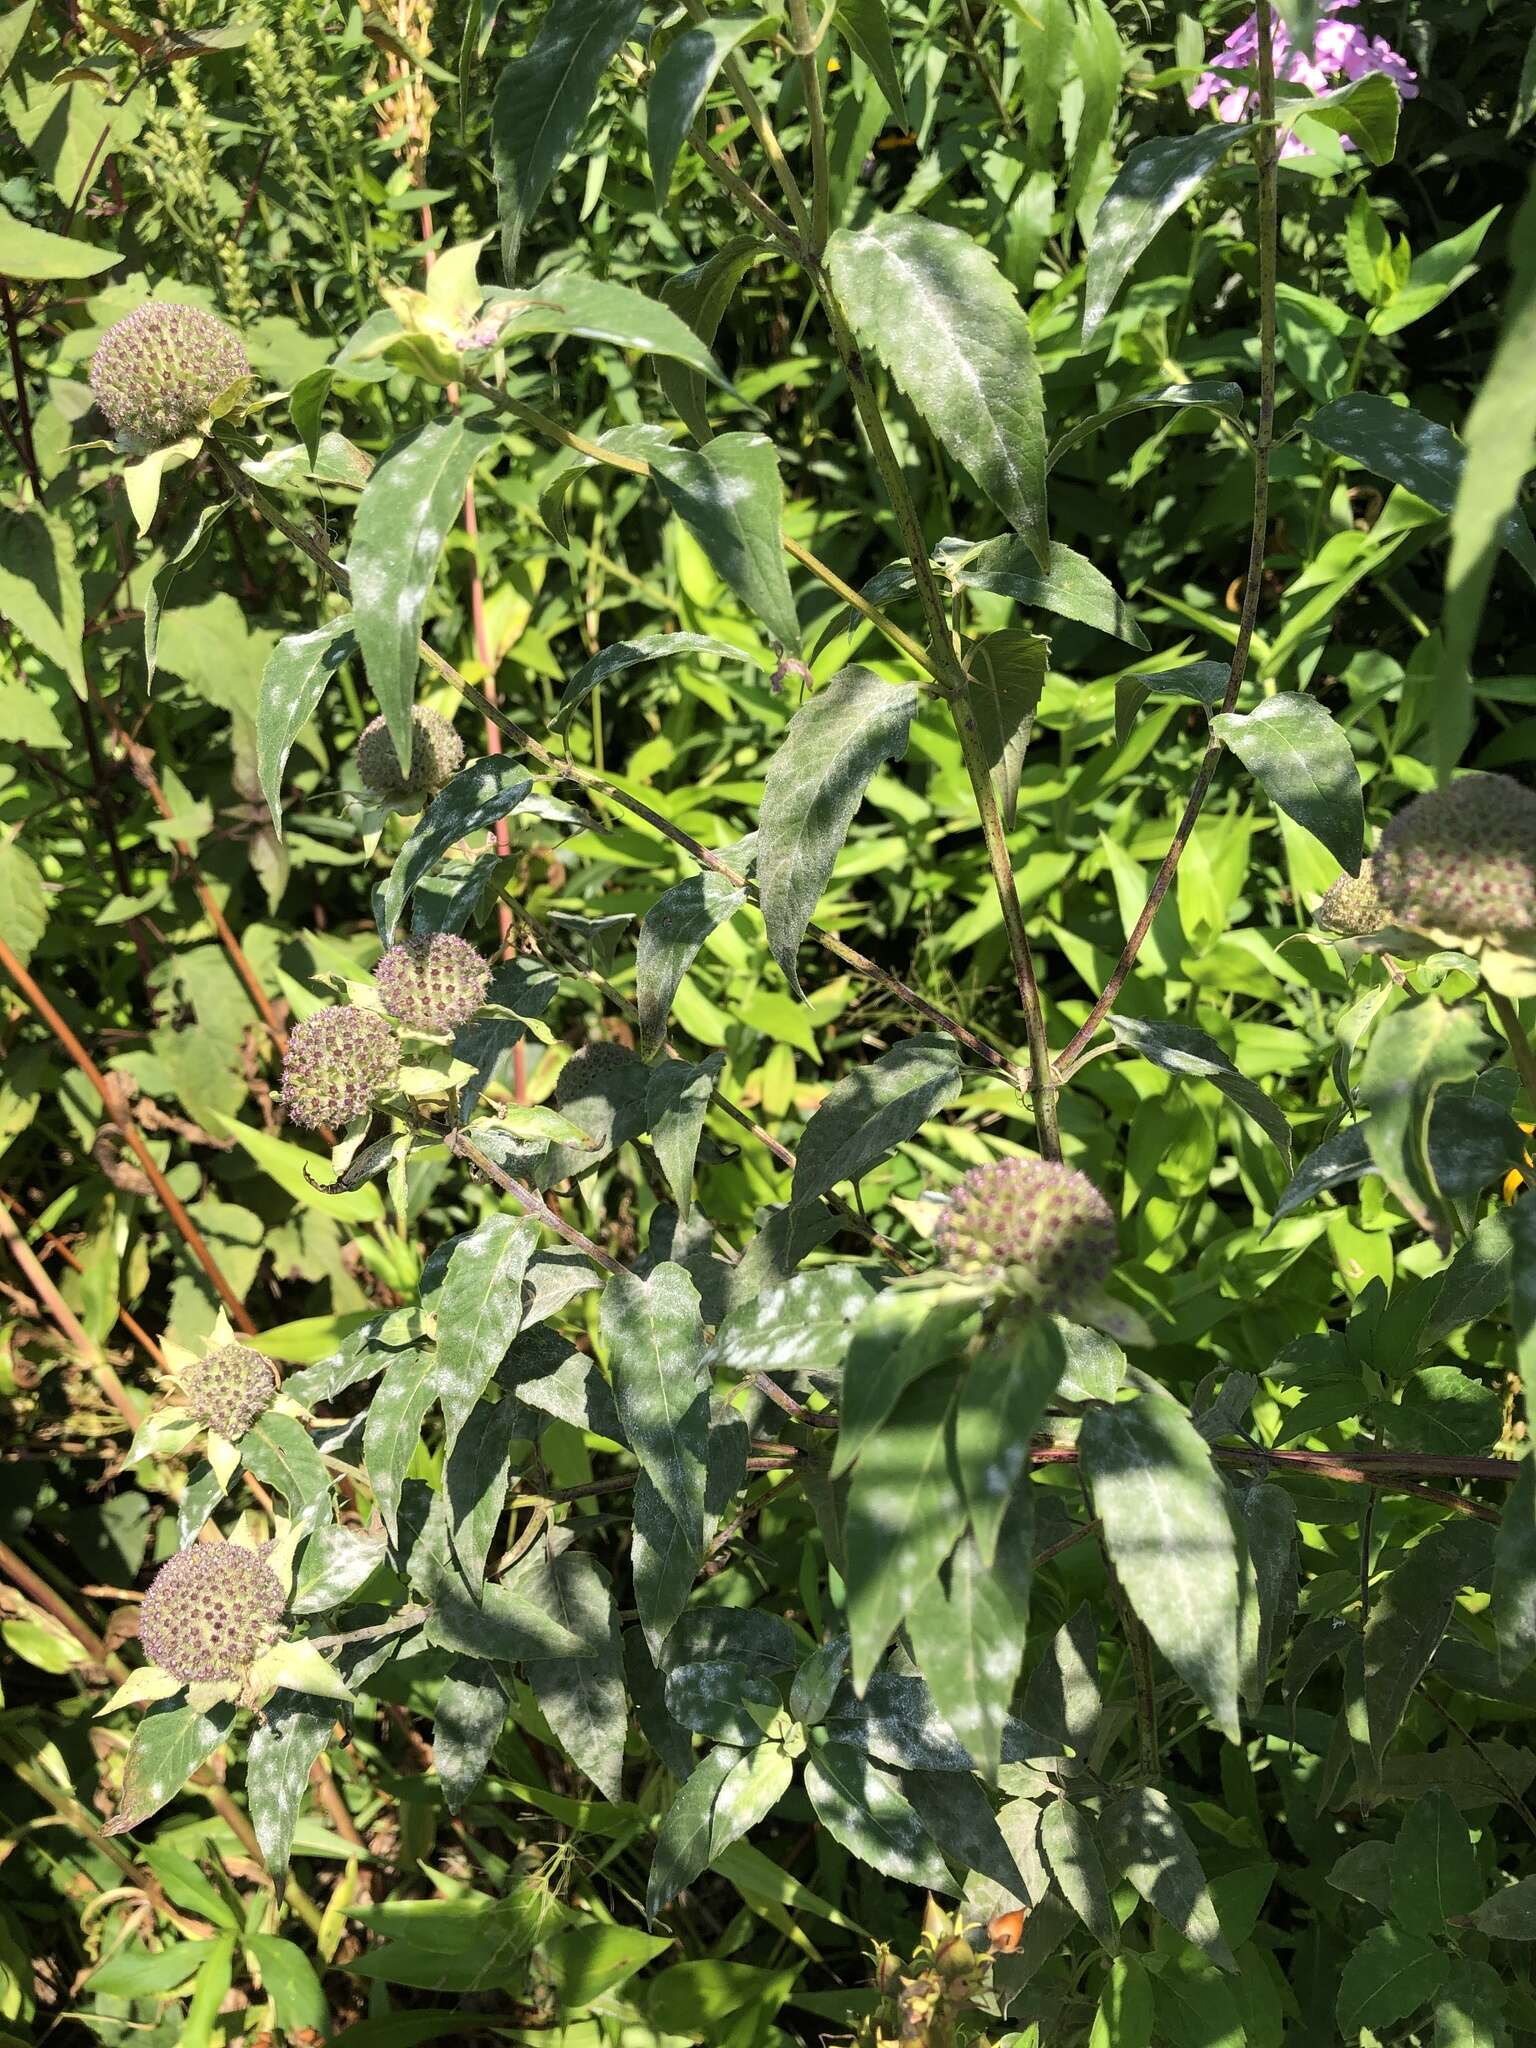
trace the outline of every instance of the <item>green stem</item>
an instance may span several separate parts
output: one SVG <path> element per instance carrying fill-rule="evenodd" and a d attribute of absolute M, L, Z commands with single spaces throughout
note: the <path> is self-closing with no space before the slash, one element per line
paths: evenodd
<path fill-rule="evenodd" d="M 1510 998 L 1485 984 L 1488 998 L 1508 1043 L 1529 1104 L 1536 1111 L 1536 1052 L 1521 1021 L 1517 1010 Z"/>
<path fill-rule="evenodd" d="M 788 0 L 793 45 L 799 64 L 807 109 L 812 168 L 812 221 L 810 237 L 811 254 L 819 259 L 830 234 L 830 189 L 826 131 L 820 73 L 817 39 L 811 27 L 806 0 Z"/>
<path fill-rule="evenodd" d="M 749 83 L 741 60 L 734 52 L 726 56 L 721 67 L 778 181 L 797 231 L 809 242 L 813 235 L 811 215 L 770 119 Z M 695 22 L 707 23 L 710 11 L 702 0 L 684 0 L 684 5 Z"/>

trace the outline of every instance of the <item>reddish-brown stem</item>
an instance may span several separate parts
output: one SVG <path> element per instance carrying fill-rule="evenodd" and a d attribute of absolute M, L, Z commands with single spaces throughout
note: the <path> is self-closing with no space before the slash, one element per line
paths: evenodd
<path fill-rule="evenodd" d="M 443 1141 L 451 1151 L 511 1198 L 524 1213 L 537 1219 L 611 1275 L 622 1277 L 625 1269 L 604 1250 L 558 1214 L 542 1197 L 518 1181 L 492 1160 L 458 1129 L 443 1134 Z"/>
<path fill-rule="evenodd" d="M 1276 287 L 1278 236 L 1277 141 L 1273 124 L 1275 91 L 1270 0 L 1257 0 L 1258 112 L 1252 143 L 1258 183 L 1258 226 L 1260 345 L 1260 412 L 1254 442 L 1253 516 L 1239 625 L 1221 710 L 1232 712 L 1246 671 L 1261 593 L 1267 534 L 1269 468 L 1274 426 L 1276 370 Z M 1111 976 L 1083 1023 L 1054 1062 L 1057 1075 L 1065 1080 L 1111 1009 L 1131 971 L 1175 874 L 1200 814 L 1224 748 L 1213 740 L 1206 750 L 1175 833 Z"/>
<path fill-rule="evenodd" d="M 163 1371 L 171 1370 L 162 1349 L 129 1311 L 118 1305 L 117 1317 L 129 1334 L 144 1350 L 154 1364 Z M 50 1231 L 43 1229 L 41 1233 L 47 1248 L 78 1273 L 85 1271 L 83 1265 L 66 1243 Z M 0 1202 L 28 1222 L 32 1220 L 17 1199 L 4 1190 L 0 1190 Z M 124 1409 L 125 1416 L 136 1423 L 137 1418 Z"/>
<path fill-rule="evenodd" d="M 7 1545 L 0 1541 L 0 1569 L 25 1596 L 56 1619 L 84 1649 L 92 1662 L 105 1668 L 114 1666 L 120 1683 L 127 1669 L 107 1648 L 104 1642 L 69 1606 L 52 1587 Z"/>
<path fill-rule="evenodd" d="M 46 1025 L 98 1095 L 109 1118 L 130 1146 L 171 1222 L 214 1287 L 237 1327 L 250 1336 L 256 1334 L 257 1326 L 230 1285 L 179 1198 L 170 1187 L 130 1116 L 71 1028 L 4 940 L 0 937 L 0 965 L 28 1005 Z"/>

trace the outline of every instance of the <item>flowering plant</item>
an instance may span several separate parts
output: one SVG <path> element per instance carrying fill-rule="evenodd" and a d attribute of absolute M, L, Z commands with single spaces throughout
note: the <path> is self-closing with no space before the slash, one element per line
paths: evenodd
<path fill-rule="evenodd" d="M 1381 35 L 1369 34 L 1357 21 L 1338 18 L 1360 4 L 1360 0 L 1325 0 L 1324 17 L 1318 24 L 1311 51 L 1294 42 L 1282 20 L 1274 18 L 1271 32 L 1275 78 L 1299 84 L 1320 95 L 1340 83 L 1353 83 L 1373 73 L 1386 74 L 1404 100 L 1418 95 L 1417 74 Z M 1188 97 L 1194 110 L 1213 102 L 1218 119 L 1231 124 L 1248 119 L 1256 89 L 1237 75 L 1248 73 L 1257 61 L 1259 42 L 1258 14 L 1254 13 L 1228 36 Z M 1281 139 L 1280 154 L 1289 157 L 1312 154 L 1306 142 L 1290 130 Z M 1346 135 L 1340 138 L 1343 148 L 1354 149 L 1354 142 Z"/>

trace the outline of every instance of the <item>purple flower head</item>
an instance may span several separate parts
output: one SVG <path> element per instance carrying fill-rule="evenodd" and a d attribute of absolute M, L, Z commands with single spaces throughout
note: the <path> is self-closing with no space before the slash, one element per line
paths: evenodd
<path fill-rule="evenodd" d="M 1369 35 L 1357 23 L 1336 18 L 1360 0 L 1325 0 L 1310 56 L 1292 45 L 1286 26 L 1276 17 L 1271 34 L 1276 79 L 1301 84 L 1317 94 L 1377 71 L 1387 74 L 1405 100 L 1417 96 L 1417 74 L 1381 36 Z M 1253 68 L 1258 58 L 1258 29 L 1256 12 L 1228 37 L 1189 96 L 1192 109 L 1213 103 L 1219 120 L 1235 123 L 1246 118 L 1255 95 L 1251 88 L 1230 78 L 1229 74 Z M 1282 137 L 1281 156 L 1307 155 L 1311 153 L 1292 130 Z M 1343 136 L 1343 148 L 1354 147 L 1348 136 Z"/>

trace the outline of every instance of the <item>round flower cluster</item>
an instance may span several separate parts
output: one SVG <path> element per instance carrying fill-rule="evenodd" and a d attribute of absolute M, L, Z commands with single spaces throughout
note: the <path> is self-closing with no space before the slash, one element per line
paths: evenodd
<path fill-rule="evenodd" d="M 1373 863 L 1374 881 L 1391 922 L 1411 929 L 1444 932 L 1466 939 L 1536 930 L 1536 796 L 1509 777 L 1477 772 L 1415 798 L 1385 827 Z"/>
<path fill-rule="evenodd" d="M 216 317 L 190 306 L 148 301 L 108 328 L 100 340 L 90 366 L 90 384 L 98 406 L 118 433 L 138 445 L 163 448 L 191 432 L 232 384 L 251 375 L 251 366 L 238 336 Z"/>
<path fill-rule="evenodd" d="M 231 1441 L 239 1439 L 271 1404 L 277 1383 L 276 1375 L 267 1358 L 246 1346 L 232 1343 L 217 1347 L 180 1376 L 180 1393 L 187 1408 L 203 1424 Z"/>
<path fill-rule="evenodd" d="M 1341 936 L 1364 937 L 1379 930 L 1390 921 L 1377 889 L 1370 859 L 1365 859 L 1357 875 L 1342 874 L 1326 892 L 1317 910 L 1316 921 L 1325 929 Z"/>
<path fill-rule="evenodd" d="M 1118 1242 L 1113 1214 L 1101 1193 L 1084 1174 L 1063 1164 L 1028 1158 L 1010 1158 L 971 1169 L 953 1189 L 935 1235 L 943 1263 L 958 1275 L 988 1280 L 1001 1290 L 1043 1311 L 1069 1313 L 1101 1289 L 1114 1263 Z"/>
<path fill-rule="evenodd" d="M 426 1032 L 446 1032 L 469 1020 L 483 1004 L 490 979 L 490 966 L 469 943 L 454 934 L 440 933 L 408 939 L 387 949 L 374 970 L 375 986 L 387 1010 L 405 1027 Z"/>
<path fill-rule="evenodd" d="M 464 744 L 448 720 L 436 712 L 420 706 L 411 709 L 412 741 L 409 772 L 402 775 L 395 745 L 382 715 L 371 722 L 360 735 L 356 750 L 357 769 L 362 783 L 375 797 L 395 802 L 434 795 L 460 767 L 464 758 Z"/>
<path fill-rule="evenodd" d="M 156 1665 L 186 1683 L 223 1682 L 239 1679 L 279 1636 L 285 1598 L 282 1586 L 263 1558 L 252 1551 L 229 1543 L 196 1544 L 173 1555 L 157 1574 L 145 1596 L 140 1613 L 140 1638 L 147 1655 Z"/>
<path fill-rule="evenodd" d="M 386 1018 L 356 1007 L 334 1007 L 319 1012 L 295 1026 L 289 1038 L 279 1097 L 295 1122 L 310 1128 L 344 1125 L 369 1108 L 375 1096 L 394 1082 L 400 1067 L 399 1043 Z"/>

